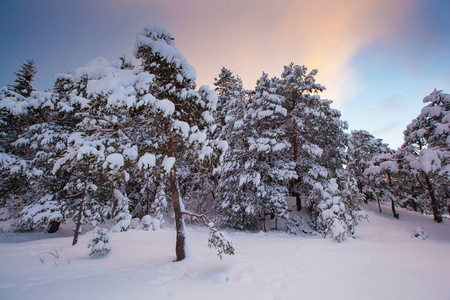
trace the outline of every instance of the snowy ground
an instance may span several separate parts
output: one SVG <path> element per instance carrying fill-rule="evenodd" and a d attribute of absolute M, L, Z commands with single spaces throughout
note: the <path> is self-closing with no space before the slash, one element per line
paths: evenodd
<path fill-rule="evenodd" d="M 236 255 L 220 260 L 213 249 L 207 247 L 207 229 L 193 227 L 187 229 L 187 239 L 193 254 L 185 261 L 173 263 L 175 234 L 171 228 L 154 232 L 133 230 L 123 233 L 112 233 L 113 248 L 111 253 L 101 258 L 90 258 L 86 242 L 93 236 L 91 232 L 81 235 L 78 245 L 72 247 L 68 228 L 53 235 L 41 233 L 18 233 L 4 232 L 0 234 L 0 299 L 227 299 L 450 299 L 449 285 L 450 273 L 450 224 L 447 219 L 441 224 L 434 223 L 430 217 L 400 210 L 400 221 L 391 216 L 388 206 L 384 207 L 385 214 L 378 213 L 375 205 L 368 205 L 366 209 L 372 222 L 358 226 L 356 238 L 340 243 L 318 237 L 304 236 L 292 236 L 280 233 L 229 233 L 236 248 Z M 419 225 L 428 233 L 428 238 L 412 236 Z"/>

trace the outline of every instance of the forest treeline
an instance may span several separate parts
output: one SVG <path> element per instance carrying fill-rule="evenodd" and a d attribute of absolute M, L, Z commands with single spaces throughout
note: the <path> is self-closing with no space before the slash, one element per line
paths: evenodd
<path fill-rule="evenodd" d="M 215 224 L 239 230 L 277 229 L 293 233 L 307 230 L 340 240 L 353 236 L 356 225 L 366 217 L 360 206 L 366 201 L 387 202 L 391 204 L 393 216 L 401 218 L 396 210 L 398 206 L 433 215 L 436 222 L 440 222 L 449 209 L 450 135 L 450 95 L 436 90 L 424 98 L 425 105 L 404 132 L 404 144 L 396 151 L 367 131 L 357 130 L 347 133 L 348 125 L 331 105 L 332 101 L 319 97 L 325 87 L 316 82 L 317 71 L 292 63 L 284 67 L 279 78 L 263 73 L 253 90 L 244 89 L 241 79 L 224 67 L 215 79 L 214 90 L 206 86 L 196 87 L 194 69 L 174 46 L 174 40 L 168 31 L 158 26 L 149 25 L 138 35 L 134 53 L 141 65 L 135 66 L 124 57 L 113 61 L 97 58 L 72 73 L 57 75 L 52 89 L 45 91 L 34 90 L 32 83 L 36 71 L 33 60 L 27 61 L 17 73 L 15 83 L 0 90 L 0 181 L 0 214 L 2 219 L 15 218 L 14 227 L 21 230 L 32 230 L 44 226 L 53 232 L 70 217 L 76 223 L 73 244 L 76 244 L 81 225 L 89 223 L 96 228 L 106 220 L 114 220 L 114 231 L 125 231 L 139 223 L 146 228 L 159 229 L 169 215 L 174 217 L 177 234 L 176 254 L 179 261 L 185 257 L 184 218 L 194 219 L 211 228 L 209 242 L 223 254 L 232 254 L 234 250 L 231 242 Z M 100 239 L 107 245 L 106 230 L 97 228 L 98 238 L 91 246 L 100 252 L 109 249 L 97 246 Z M 296 199 L 294 211 L 285 202 L 288 196 Z"/>

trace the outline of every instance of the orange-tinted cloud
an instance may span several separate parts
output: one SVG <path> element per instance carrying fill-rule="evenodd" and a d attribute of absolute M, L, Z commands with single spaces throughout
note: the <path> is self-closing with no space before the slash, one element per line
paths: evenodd
<path fill-rule="evenodd" d="M 262 71 L 268 72 L 270 76 L 279 76 L 284 66 L 292 62 L 305 65 L 311 69 L 315 68 L 319 70 L 317 81 L 327 87 L 324 96 L 334 100 L 337 106 L 344 102 L 362 86 L 351 60 L 360 50 L 378 41 L 391 38 L 401 31 L 405 22 L 415 5 L 413 1 L 369 0 L 359 1 L 355 0 L 281 1 L 252 0 L 214 1 L 197 0 L 191 1 L 172 0 L 162 1 L 148 1 L 138 0 L 130 1 L 116 0 L 123 5 L 137 4 L 150 10 L 162 10 L 167 17 L 168 28 L 176 40 L 176 45 L 188 59 L 197 71 L 197 84 L 211 84 L 223 65 L 231 69 L 242 78 L 247 88 L 253 88 Z"/>

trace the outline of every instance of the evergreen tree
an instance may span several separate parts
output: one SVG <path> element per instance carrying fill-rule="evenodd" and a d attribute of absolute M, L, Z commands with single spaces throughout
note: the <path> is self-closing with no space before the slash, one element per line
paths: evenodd
<path fill-rule="evenodd" d="M 0 128 L 4 138 L 1 147 L 6 159 L 3 160 L 3 171 L 6 170 L 7 165 L 15 165 L 13 172 L 2 172 L 2 199 L 20 197 L 22 203 L 18 208 L 23 208 L 19 215 L 19 219 L 16 224 L 21 229 L 29 230 L 48 222 L 56 222 L 53 232 L 58 229 L 60 221 L 64 220 L 65 212 L 61 210 L 58 219 L 45 218 L 45 207 L 52 216 L 55 207 L 64 207 L 64 182 L 52 174 L 53 163 L 64 152 L 67 138 L 74 128 L 79 119 L 77 115 L 78 110 L 69 102 L 67 96 L 74 87 L 66 83 L 66 91 L 50 92 L 35 91 L 30 97 L 26 98 L 16 93 L 4 89 L 0 96 L 0 101 L 2 121 Z M 39 211 L 43 219 L 33 218 L 34 222 L 30 222 L 29 216 Z M 44 203 L 46 198 L 53 204 L 48 206 Z"/>
<path fill-rule="evenodd" d="M 369 167 L 364 170 L 364 175 L 369 178 L 369 183 L 373 186 L 372 190 L 378 202 L 380 213 L 381 211 L 380 201 L 390 201 L 393 215 L 395 218 L 399 218 L 399 215 L 396 211 L 396 203 L 398 202 L 396 194 L 398 194 L 394 184 L 397 180 L 396 176 L 399 170 L 398 165 L 395 160 L 395 152 L 386 145 L 382 145 L 383 149 L 386 149 L 386 152 L 377 155 L 373 157 Z"/>
<path fill-rule="evenodd" d="M 262 215 L 270 214 L 272 218 L 277 218 L 288 219 L 287 206 L 285 199 L 289 194 L 287 187 L 289 182 L 297 178 L 297 174 L 295 171 L 295 165 L 286 154 L 291 145 L 287 139 L 284 130 L 284 126 L 286 122 L 287 111 L 283 106 L 285 98 L 276 94 L 276 87 L 273 81 L 269 78 L 265 72 L 257 82 L 254 98 L 249 108 L 248 112 L 250 121 L 248 125 L 251 131 L 248 139 L 249 147 L 249 160 L 245 163 L 254 170 L 255 177 L 251 178 L 251 182 L 255 184 L 257 200 L 261 203 Z"/>
<path fill-rule="evenodd" d="M 91 248 L 91 252 L 90 255 L 103 255 L 111 251 L 112 247 L 112 245 L 110 241 L 111 239 L 109 235 L 107 235 L 108 230 L 106 228 L 96 227 L 93 232 L 94 232 L 94 238 L 89 241 L 88 244 L 88 248 Z"/>
<path fill-rule="evenodd" d="M 327 174 L 325 169 L 316 163 L 322 154 L 324 150 L 317 146 L 312 138 L 319 131 L 318 123 L 315 119 L 322 116 L 319 108 L 323 101 L 320 98 L 316 93 L 322 92 L 325 88 L 319 84 L 315 83 L 315 76 L 318 71 L 314 70 L 308 73 L 306 66 L 299 66 L 292 63 L 288 66 L 285 66 L 281 78 L 278 82 L 278 93 L 285 98 L 284 105 L 287 111 L 287 118 L 288 122 L 285 128 L 285 133 L 291 145 L 290 158 L 296 165 L 297 179 L 292 181 L 290 185 L 290 193 L 296 197 L 297 206 L 297 210 L 301 210 L 302 206 L 301 199 L 301 195 L 308 195 L 311 190 L 312 183 L 320 177 L 326 178 Z"/>
<path fill-rule="evenodd" d="M 15 73 L 17 77 L 14 85 L 10 85 L 9 87 L 15 92 L 25 97 L 29 97 L 34 89 L 31 84 L 33 80 L 36 73 L 35 62 L 32 60 L 27 60 L 27 62 L 23 64 L 21 70 Z"/>
<path fill-rule="evenodd" d="M 76 98 L 87 114 L 81 127 L 86 135 L 83 139 L 90 143 L 101 143 L 104 147 L 98 145 L 99 158 L 91 157 L 92 161 L 104 161 L 102 166 L 118 176 L 122 174 L 125 181 L 130 176 L 136 174 L 147 174 L 157 180 L 168 177 L 177 233 L 176 250 L 176 260 L 182 260 L 186 257 L 183 214 L 189 214 L 183 208 L 179 191 L 178 178 L 178 167 L 190 162 L 211 167 L 217 166 L 223 149 L 222 143 L 210 139 L 214 121 L 212 114 L 217 101 L 217 95 L 204 86 L 195 92 L 195 70 L 188 64 L 186 59 L 174 46 L 173 39 L 168 31 L 158 26 L 148 25 L 138 36 L 134 55 L 142 61 L 141 70 L 137 69 L 129 70 L 121 68 L 122 61 L 110 62 L 102 58 L 91 61 L 86 67 L 78 69 L 76 73 L 79 80 L 85 82 L 85 89 L 80 91 Z M 126 171 L 127 167 L 137 169 L 142 172 Z M 94 150 L 88 152 L 96 155 Z"/>
<path fill-rule="evenodd" d="M 347 123 L 340 119 L 341 113 L 337 110 L 331 108 L 332 101 L 323 99 L 317 94 L 326 88 L 315 82 L 315 77 L 318 71 L 313 69 L 309 74 L 305 66 L 292 65 L 286 66 L 281 78 L 277 80 L 277 93 L 284 97 L 283 106 L 287 110 L 284 132 L 291 146 L 286 154 L 295 165 L 297 176 L 289 185 L 291 195 L 296 196 L 297 210 L 302 208 L 301 198 L 305 199 L 307 205 L 316 225 L 317 230 L 327 232 L 330 225 L 322 226 L 317 225 L 326 223 L 320 208 L 323 201 L 327 203 L 331 201 L 328 196 L 339 197 L 342 204 L 337 206 L 341 209 L 343 213 L 336 214 L 333 218 L 340 221 L 334 221 L 329 224 L 345 224 L 340 232 L 347 232 L 343 235 L 333 235 L 339 239 L 353 235 L 353 229 L 360 218 L 353 220 L 351 216 L 358 216 L 362 214 L 359 205 L 360 195 L 348 198 L 348 194 L 354 192 L 353 179 L 344 168 L 350 159 L 346 151 L 349 139 L 345 131 L 348 127 Z"/>
<path fill-rule="evenodd" d="M 219 73 L 219 78 L 215 78 L 214 86 L 216 86 L 215 90 L 218 96 L 217 107 L 215 116 L 216 122 L 217 127 L 215 131 L 215 136 L 219 137 L 226 123 L 226 117 L 231 105 L 234 101 L 235 98 L 243 98 L 243 93 L 242 82 L 239 77 L 237 78 L 234 76 L 232 71 L 223 67 L 220 74 Z"/>
<path fill-rule="evenodd" d="M 368 177 L 364 175 L 365 170 L 370 167 L 374 158 L 378 155 L 387 153 L 387 145 L 383 144 L 381 140 L 376 138 L 368 132 L 364 130 L 355 130 L 351 132 L 350 140 L 350 144 L 348 148 L 348 152 L 351 158 L 348 163 L 347 168 L 357 181 L 357 185 L 360 192 L 365 194 L 367 200 L 375 200 L 374 188 Z"/>
<path fill-rule="evenodd" d="M 76 244 L 83 224 L 90 223 L 95 227 L 100 222 L 110 213 L 102 199 L 111 199 L 114 185 L 120 183 L 118 171 L 123 167 L 123 159 L 114 153 L 113 143 L 107 138 L 100 138 L 88 136 L 82 132 L 75 132 L 70 135 L 67 141 L 68 147 L 64 155 L 55 162 L 53 169 L 54 175 L 67 176 L 66 184 L 63 189 L 67 193 L 65 196 L 66 202 L 70 209 L 70 214 L 74 221 L 76 226 L 72 245 Z"/>
<path fill-rule="evenodd" d="M 404 158 L 409 165 L 411 171 L 416 177 L 417 181 L 429 195 L 431 210 L 434 216 L 434 220 L 439 223 L 442 222 L 442 215 L 443 211 L 448 204 L 443 201 L 449 192 L 450 146 L 450 95 L 437 90 L 434 90 L 431 94 L 424 98 L 423 102 L 427 104 L 422 109 L 420 114 L 409 124 L 404 132 L 404 137 L 405 141 L 401 148 Z"/>
<path fill-rule="evenodd" d="M 221 216 L 225 221 L 227 226 L 239 229 L 256 229 L 261 211 L 261 203 L 258 201 L 256 187 L 258 178 L 254 171 L 249 150 L 249 139 L 251 131 L 247 125 L 250 121 L 250 117 L 247 113 L 248 105 L 248 99 L 243 97 L 232 97 L 228 102 L 228 109 L 221 137 L 228 142 L 228 149 L 225 154 L 223 163 L 220 170 L 220 176 L 217 189 L 217 196 L 221 204 Z M 252 182 L 254 177 L 255 183 Z"/>

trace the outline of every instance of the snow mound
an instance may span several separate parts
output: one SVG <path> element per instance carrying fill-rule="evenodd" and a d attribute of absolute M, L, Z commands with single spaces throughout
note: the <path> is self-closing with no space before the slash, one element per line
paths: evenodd
<path fill-rule="evenodd" d="M 417 238 L 419 237 L 423 239 L 423 240 L 430 239 L 430 237 L 429 237 L 427 232 L 421 227 L 419 227 L 421 226 L 417 227 L 413 233 L 413 235 L 412 236 Z"/>

